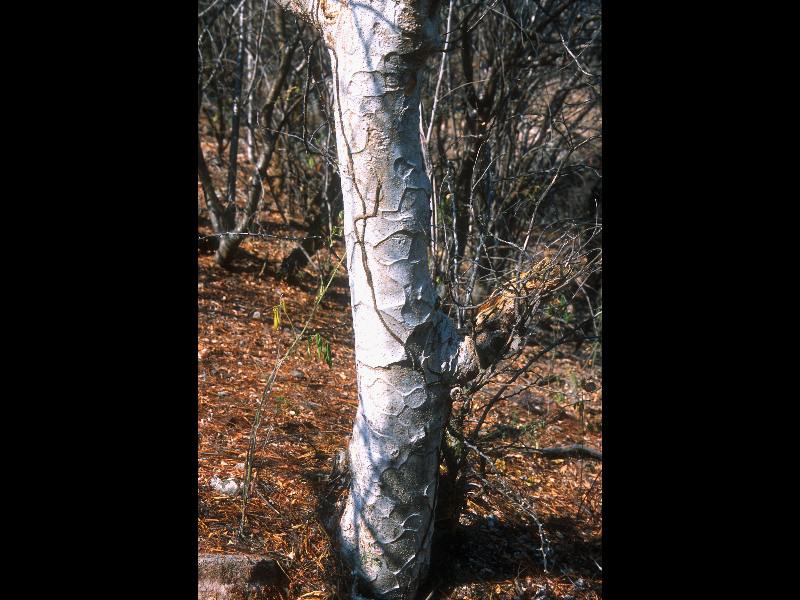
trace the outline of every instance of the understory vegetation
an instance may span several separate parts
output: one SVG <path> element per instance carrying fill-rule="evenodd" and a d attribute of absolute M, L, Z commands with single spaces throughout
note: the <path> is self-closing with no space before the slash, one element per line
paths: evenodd
<path fill-rule="evenodd" d="M 472 336 L 482 349 L 480 374 L 451 392 L 452 407 L 441 450 L 432 565 L 419 598 L 602 598 L 602 84 L 600 2 L 589 0 L 453 0 L 439 3 L 441 46 L 427 63 L 420 98 L 420 141 L 432 191 L 428 264 L 440 307 L 462 334 Z M 358 404 L 353 325 L 344 236 L 344 211 L 336 147 L 333 68 L 322 39 L 313 28 L 273 2 L 202 0 L 198 2 L 198 547 L 200 554 L 239 555 L 273 561 L 261 592 L 284 598 L 349 598 L 348 573 L 337 555 L 334 529 L 349 484 L 346 450 Z"/>

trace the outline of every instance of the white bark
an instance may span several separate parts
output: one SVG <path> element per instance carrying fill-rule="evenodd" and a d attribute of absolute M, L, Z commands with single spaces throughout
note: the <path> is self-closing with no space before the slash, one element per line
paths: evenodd
<path fill-rule="evenodd" d="M 427 251 L 430 228 L 429 185 L 420 148 L 419 93 L 423 62 L 438 44 L 435 10 L 428 0 L 364 0 L 346 5 L 330 1 L 319 4 L 297 2 L 288 6 L 322 27 L 334 70 L 335 120 L 345 219 L 345 235 L 355 338 L 359 403 L 349 450 L 352 485 L 340 524 L 342 552 L 354 571 L 355 593 L 375 598 L 413 598 L 428 569 L 437 485 L 440 443 L 450 409 L 449 388 L 454 381 L 467 379 L 477 371 L 478 363 L 472 340 L 462 340 L 438 307 L 428 267 Z"/>
<path fill-rule="evenodd" d="M 349 449 L 352 485 L 340 524 L 342 548 L 354 570 L 360 592 L 379 598 L 413 598 L 429 561 L 438 471 L 438 450 L 448 411 L 446 389 L 422 361 L 425 346 L 430 346 L 438 317 L 427 264 L 430 186 L 425 171 L 419 144 L 419 59 L 424 42 L 412 7 L 379 0 L 342 13 L 328 38 L 334 67 L 338 150 L 344 200 L 345 228 L 356 350 L 359 405 Z M 407 29 L 418 29 L 403 40 L 404 19 Z"/>

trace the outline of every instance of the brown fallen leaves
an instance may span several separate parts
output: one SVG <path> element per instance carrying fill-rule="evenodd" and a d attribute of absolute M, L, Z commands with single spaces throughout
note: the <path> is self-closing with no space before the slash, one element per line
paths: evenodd
<path fill-rule="evenodd" d="M 272 310 L 282 299 L 294 324 L 305 321 L 316 296 L 315 274 L 309 267 L 296 287 L 273 277 L 279 263 L 293 247 L 293 241 L 246 239 L 231 272 L 215 266 L 212 255 L 199 254 L 198 427 L 198 549 L 205 553 L 238 553 L 276 560 L 289 578 L 288 590 L 291 598 L 335 598 L 339 569 L 318 509 L 326 499 L 332 457 L 347 444 L 357 404 L 351 322 L 346 273 L 337 277 L 308 331 L 330 340 L 333 360 L 330 367 L 301 345 L 283 366 L 268 399 L 258 437 L 245 537 L 237 537 L 241 513 L 241 498 L 222 495 L 210 487 L 212 477 L 241 479 L 257 400 L 277 356 L 291 341 L 290 325 L 273 330 Z M 551 375 L 546 385 L 535 385 L 536 373 L 519 378 L 518 395 L 499 403 L 483 428 L 483 450 L 495 463 L 483 466 L 478 458 L 472 464 L 481 477 L 471 479 L 468 505 L 454 538 L 438 542 L 429 591 L 434 588 L 434 598 L 550 598 L 568 596 L 584 599 L 601 598 L 602 464 L 585 460 L 548 460 L 527 449 L 578 443 L 601 449 L 602 387 L 597 368 L 588 362 L 588 349 L 580 356 L 547 354 L 537 372 Z M 538 528 L 509 497 L 507 490 L 535 507 L 551 550 L 548 561 L 549 573 L 543 573 Z M 275 214 L 259 215 L 272 235 L 302 236 L 302 230 L 285 226 Z M 498 389 L 490 384 L 477 397 L 478 405 Z"/>

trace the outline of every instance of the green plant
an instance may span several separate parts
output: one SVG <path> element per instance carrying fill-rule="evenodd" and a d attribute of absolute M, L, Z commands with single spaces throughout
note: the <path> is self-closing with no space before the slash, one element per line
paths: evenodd
<path fill-rule="evenodd" d="M 317 358 L 323 360 L 328 365 L 329 369 L 332 365 L 331 342 L 318 333 L 310 335 L 307 341 L 307 352 L 310 357 L 312 354 L 312 347 L 315 350 Z"/>
<path fill-rule="evenodd" d="M 285 411 L 291 407 L 291 403 L 286 397 L 282 396 L 276 396 L 275 401 L 276 409 L 281 412 Z"/>

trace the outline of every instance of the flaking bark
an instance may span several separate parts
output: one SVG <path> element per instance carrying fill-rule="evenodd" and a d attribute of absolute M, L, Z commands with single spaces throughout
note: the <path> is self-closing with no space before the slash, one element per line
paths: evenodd
<path fill-rule="evenodd" d="M 413 598 L 429 564 L 437 483 L 439 446 L 449 410 L 447 377 L 455 361 L 446 364 L 458 346 L 458 339 L 448 320 L 438 311 L 427 265 L 430 184 L 426 176 L 419 141 L 419 84 L 423 58 L 433 47 L 434 25 L 421 5 L 381 1 L 328 10 L 325 16 L 337 14 L 333 24 L 326 24 L 325 35 L 334 68 L 335 119 L 344 204 L 344 225 L 355 336 L 359 406 L 348 451 L 352 479 L 349 496 L 340 523 L 340 545 L 354 576 L 354 593 L 376 598 Z"/>
<path fill-rule="evenodd" d="M 355 352 L 359 403 L 349 448 L 351 481 L 348 499 L 339 523 L 341 551 L 353 574 L 353 595 L 384 599 L 413 599 L 428 570 L 437 492 L 440 446 L 450 411 L 450 389 L 475 377 L 483 366 L 496 359 L 514 331 L 507 329 L 492 338 L 485 351 L 470 337 L 462 337 L 439 307 L 428 267 L 431 187 L 424 166 L 419 133 L 419 97 L 425 59 L 438 47 L 437 3 L 426 0 L 373 0 L 344 4 L 334 1 L 280 0 L 282 4 L 318 27 L 330 51 L 334 77 L 334 114 L 344 210 L 344 228 L 355 337 Z M 514 300 L 498 308 L 504 325 L 514 313 Z"/>

